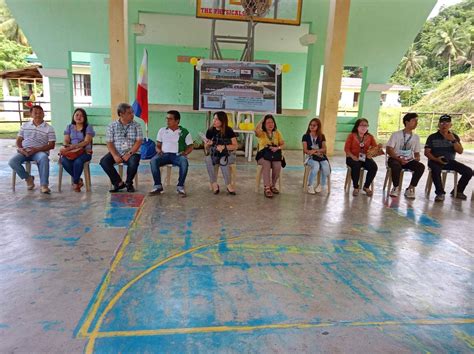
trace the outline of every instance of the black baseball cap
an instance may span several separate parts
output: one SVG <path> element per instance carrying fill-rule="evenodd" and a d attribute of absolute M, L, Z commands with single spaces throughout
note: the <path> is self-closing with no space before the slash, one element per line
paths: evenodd
<path fill-rule="evenodd" d="M 445 115 L 440 116 L 439 120 L 440 124 L 442 122 L 451 122 L 451 116 L 447 114 L 443 114 Z"/>

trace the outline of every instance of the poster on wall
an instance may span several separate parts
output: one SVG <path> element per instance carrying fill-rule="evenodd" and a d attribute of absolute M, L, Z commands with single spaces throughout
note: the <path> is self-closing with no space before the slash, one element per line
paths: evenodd
<path fill-rule="evenodd" d="M 245 111 L 279 113 L 281 110 L 280 83 L 281 77 L 277 64 L 269 64 L 249 62 L 205 60 L 201 60 L 197 70 L 198 77 L 195 81 L 195 109 L 204 110 L 216 110 Z"/>

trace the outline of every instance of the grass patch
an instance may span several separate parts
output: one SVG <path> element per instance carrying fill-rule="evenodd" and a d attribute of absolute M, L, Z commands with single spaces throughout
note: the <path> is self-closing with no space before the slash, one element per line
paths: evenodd
<path fill-rule="evenodd" d="M 20 124 L 18 123 L 4 123 L 0 122 L 0 138 L 5 139 L 16 138 L 17 135 L 20 128 Z"/>

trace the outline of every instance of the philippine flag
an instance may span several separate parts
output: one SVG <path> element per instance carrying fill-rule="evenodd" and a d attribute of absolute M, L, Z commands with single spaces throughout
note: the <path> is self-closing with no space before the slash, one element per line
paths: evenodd
<path fill-rule="evenodd" d="M 139 72 L 139 77 L 138 81 L 137 88 L 136 98 L 132 106 L 134 111 L 134 114 L 145 122 L 145 124 L 148 124 L 148 92 L 147 88 L 148 86 L 147 63 L 147 51 L 148 50 L 144 49 L 144 53 L 142 61 Z"/>

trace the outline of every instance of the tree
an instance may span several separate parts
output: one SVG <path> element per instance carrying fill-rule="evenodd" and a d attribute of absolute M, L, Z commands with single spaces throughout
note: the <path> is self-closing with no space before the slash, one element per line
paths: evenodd
<path fill-rule="evenodd" d="M 11 14 L 7 6 L 6 5 L 4 0 L 0 0 L 0 32 L 5 38 L 16 42 L 25 46 L 28 46 L 28 42 L 24 34 Z"/>
<path fill-rule="evenodd" d="M 401 68 L 407 77 L 410 78 L 414 76 L 418 72 L 422 69 L 422 63 L 428 58 L 423 55 L 418 55 L 418 52 L 414 48 L 414 44 L 412 44 L 406 54 L 402 59 L 400 64 Z"/>
<path fill-rule="evenodd" d="M 451 61 L 455 60 L 459 57 L 464 55 L 466 50 L 469 45 L 469 38 L 466 32 L 462 31 L 461 27 L 457 26 L 450 25 L 446 25 L 445 27 L 436 31 L 436 36 L 433 43 L 433 49 L 436 55 L 448 61 L 448 77 L 451 78 Z"/>
<path fill-rule="evenodd" d="M 17 43 L 17 42 L 6 39 L 3 35 L 0 35 L 0 71 L 26 67 L 28 64 L 25 59 L 28 54 L 30 54 L 30 48 Z"/>

